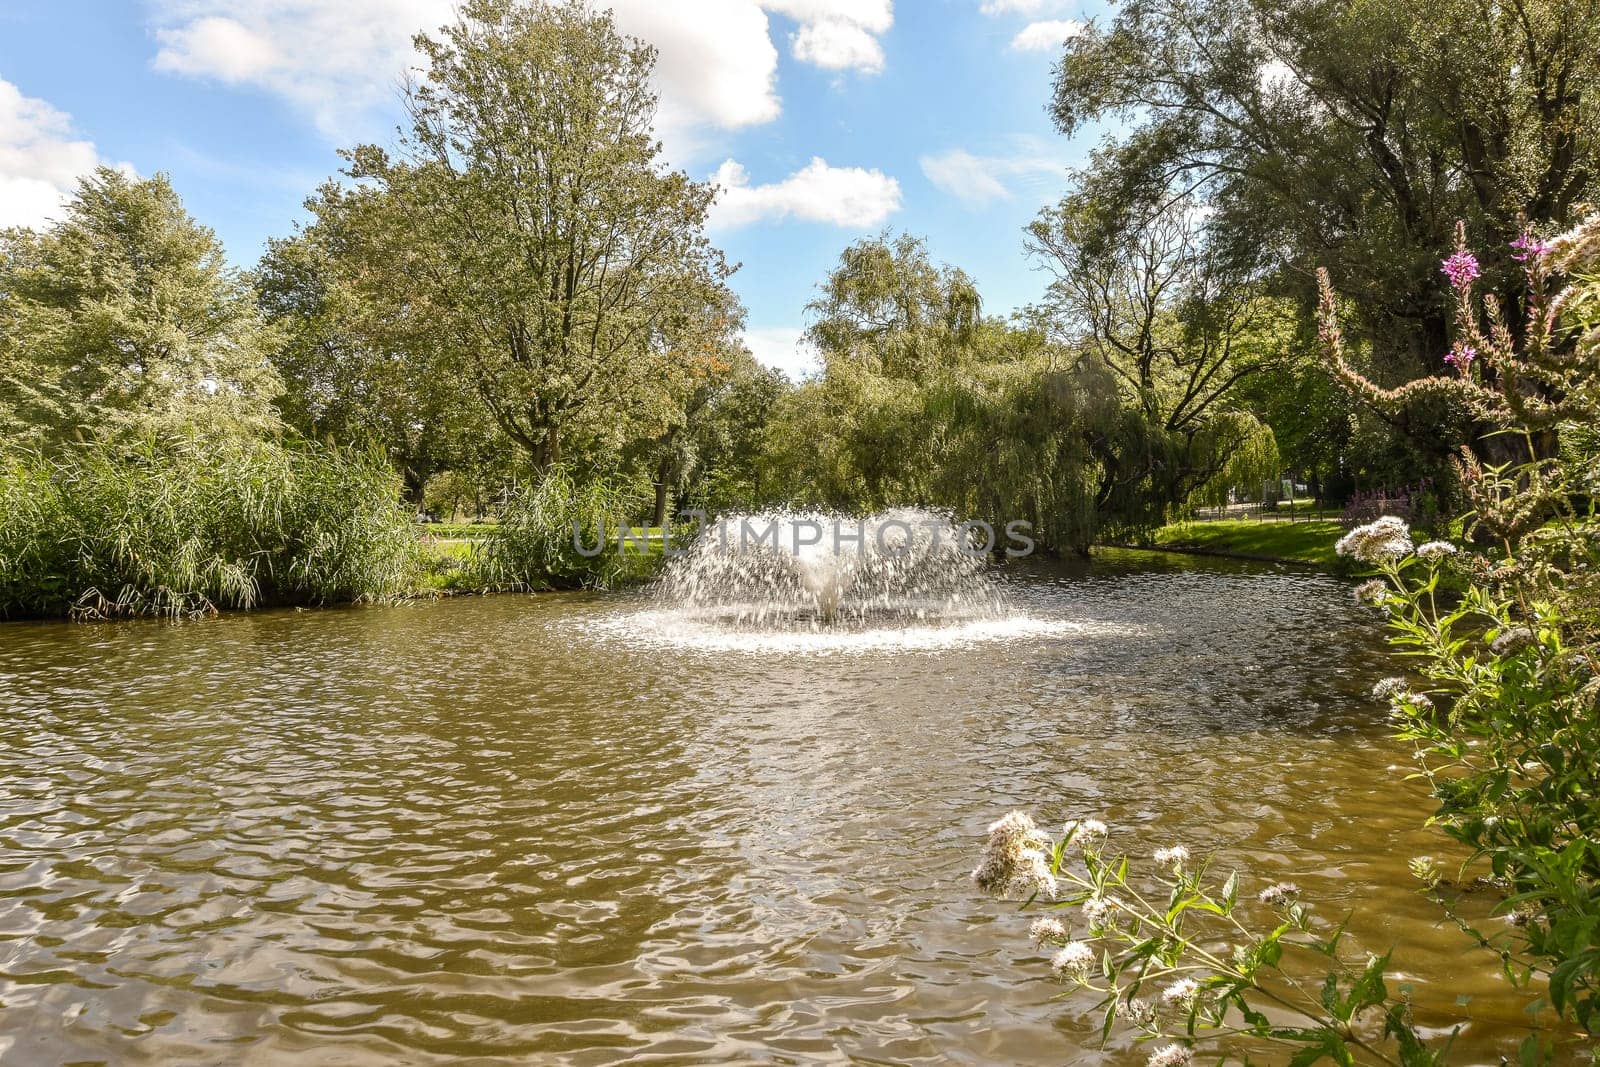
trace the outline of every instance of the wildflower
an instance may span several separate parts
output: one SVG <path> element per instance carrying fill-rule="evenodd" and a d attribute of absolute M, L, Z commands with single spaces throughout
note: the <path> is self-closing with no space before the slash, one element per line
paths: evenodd
<path fill-rule="evenodd" d="M 1098 841 L 1104 839 L 1108 833 L 1108 828 L 1104 822 L 1096 819 L 1086 819 L 1082 820 L 1069 820 L 1064 826 L 1064 835 L 1067 839 L 1085 842 Z"/>
<path fill-rule="evenodd" d="M 1057 892 L 1057 881 L 1052 871 L 1050 858 L 1044 853 L 1035 849 L 1029 849 L 1024 852 L 1007 888 L 1018 896 L 1042 896 L 1053 901 Z"/>
<path fill-rule="evenodd" d="M 1170 865 L 1175 868 L 1181 868 L 1190 858 L 1189 850 L 1184 846 L 1179 845 L 1160 849 L 1154 853 L 1155 862 L 1164 866 Z"/>
<path fill-rule="evenodd" d="M 1521 908 L 1517 908 L 1504 916 L 1504 921 L 1514 927 L 1520 928 L 1528 926 L 1536 916 L 1534 912 Z"/>
<path fill-rule="evenodd" d="M 1300 891 L 1295 883 L 1283 882 L 1272 885 L 1261 891 L 1258 898 L 1262 903 L 1276 907 L 1291 903 L 1298 897 Z"/>
<path fill-rule="evenodd" d="M 1198 982 L 1190 978 L 1185 978 L 1168 985 L 1161 995 L 1162 1000 L 1169 1004 L 1179 1004 L 1188 1005 L 1198 997 L 1200 991 Z"/>
<path fill-rule="evenodd" d="M 1118 1007 L 1119 1014 L 1133 1025 L 1142 1028 L 1148 1028 L 1155 1022 L 1156 1014 L 1155 1008 L 1146 1001 L 1138 999 L 1130 999 Z"/>
<path fill-rule="evenodd" d="M 1390 677 L 1381 680 L 1373 686 L 1372 695 L 1377 700 L 1392 700 L 1403 696 L 1408 690 L 1408 684 L 1406 679 L 1402 677 Z"/>
<path fill-rule="evenodd" d="M 1434 706 L 1433 700 L 1424 694 L 1412 692 L 1407 692 L 1399 698 L 1402 702 L 1419 711 L 1431 710 Z"/>
<path fill-rule="evenodd" d="M 1468 371 L 1471 364 L 1477 357 L 1478 353 L 1474 346 L 1458 342 L 1443 356 L 1444 362 L 1451 365 L 1464 374 Z"/>
<path fill-rule="evenodd" d="M 997 895 L 1020 883 L 1033 886 L 1035 891 L 1041 891 L 1048 887 L 1049 895 L 1054 896 L 1055 880 L 1043 850 L 1050 847 L 1050 842 L 1038 829 L 1032 818 L 1026 812 L 1014 811 L 992 824 L 980 863 L 972 873 L 973 880 L 982 891 Z"/>
<path fill-rule="evenodd" d="M 1536 639 L 1534 633 L 1526 627 L 1514 627 L 1503 631 L 1491 642 L 1490 649 L 1497 656 L 1503 657 L 1517 654 L 1532 645 Z"/>
<path fill-rule="evenodd" d="M 1358 585 L 1353 592 L 1353 596 L 1358 603 L 1372 607 L 1380 607 L 1387 601 L 1389 593 L 1388 584 L 1382 579 L 1372 579 Z"/>
<path fill-rule="evenodd" d="M 1455 555 L 1458 550 L 1456 546 L 1449 542 L 1436 540 L 1427 542 L 1418 547 L 1415 554 L 1421 559 L 1430 560 Z"/>
<path fill-rule="evenodd" d="M 1356 528 L 1339 540 L 1336 545 L 1336 552 L 1341 556 L 1351 556 L 1362 562 L 1376 564 L 1392 561 L 1406 555 L 1412 551 L 1412 544 L 1408 525 L 1398 517 L 1385 515 L 1368 524 Z"/>
<path fill-rule="evenodd" d="M 1040 944 L 1065 940 L 1068 934 L 1064 925 L 1059 919 L 1052 917 L 1040 917 L 1033 922 L 1030 932 L 1033 941 Z"/>
<path fill-rule="evenodd" d="M 1094 963 L 1096 956 L 1093 946 L 1083 941 L 1070 941 L 1052 957 L 1051 967 L 1058 977 L 1075 977 L 1081 979 L 1086 978 L 1090 966 Z"/>
<path fill-rule="evenodd" d="M 1479 263 L 1474 255 L 1462 247 L 1442 262 L 1441 271 L 1448 277 L 1455 288 L 1464 289 L 1470 286 L 1481 274 Z"/>
<path fill-rule="evenodd" d="M 1531 233 L 1525 233 L 1509 244 L 1513 251 L 1512 258 L 1517 262 L 1522 263 L 1538 259 L 1549 251 L 1549 244 L 1533 237 Z"/>
<path fill-rule="evenodd" d="M 1147 1059 L 1147 1067 L 1188 1067 L 1193 1061 L 1193 1054 L 1190 1048 L 1176 1044 L 1169 1044 L 1158 1050 Z"/>
<path fill-rule="evenodd" d="M 1082 909 L 1086 923 L 1092 930 L 1103 929 L 1114 912 L 1114 902 L 1099 896 L 1086 899 L 1082 905 Z"/>

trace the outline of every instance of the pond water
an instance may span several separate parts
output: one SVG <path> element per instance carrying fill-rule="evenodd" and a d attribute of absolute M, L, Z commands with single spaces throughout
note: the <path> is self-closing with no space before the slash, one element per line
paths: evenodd
<path fill-rule="evenodd" d="M 1287 569 L 1111 553 L 1085 572 L 1037 570 L 1007 578 L 1020 619 L 941 635 L 911 627 L 875 640 L 672 633 L 636 596 L 469 597 L 380 608 L 235 615 L 194 623 L 0 625 L 0 1062 L 250 1064 L 736 1062 L 1141 1063 L 1148 1049 L 1100 1049 L 1094 1020 L 1077 1018 L 1025 937 L 1029 917 L 977 896 L 967 878 L 988 821 L 1018 806 L 1052 824 L 1070 816 L 1100 816 L 1130 852 L 1180 842 L 1245 871 L 1245 890 L 1290 878 L 1331 918 L 1350 910 L 1359 943 L 1395 952 L 1427 1024 L 1453 1017 L 1457 996 L 1474 997 L 1462 1047 L 1486 1059 L 1520 1040 L 1523 1002 L 1415 890 L 1406 861 L 1444 848 L 1421 824 L 1429 808 L 1367 690 L 1385 668 L 1379 633 L 1336 581 Z"/>

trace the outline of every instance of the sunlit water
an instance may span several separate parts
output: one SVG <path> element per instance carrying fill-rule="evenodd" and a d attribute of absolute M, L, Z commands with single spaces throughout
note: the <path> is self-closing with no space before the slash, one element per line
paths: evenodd
<path fill-rule="evenodd" d="M 1394 949 L 1431 1025 L 1453 1016 L 1457 996 L 1473 997 L 1463 1047 L 1482 1061 L 1520 1040 L 1523 1003 L 1414 890 L 1405 861 L 1443 848 L 1367 689 L 1385 668 L 1378 634 L 1337 582 L 1299 572 L 1121 556 L 1086 574 L 1038 572 L 1009 579 L 1012 618 L 858 633 L 757 634 L 702 624 L 673 636 L 658 605 L 625 595 L 506 596 L 355 610 L 257 613 L 186 624 L 5 624 L 0 641 L 0 1063 L 279 1064 L 722 1062 L 1141 1063 L 1147 1049 L 1100 1049 L 1094 1020 L 1076 1018 L 1026 939 L 1027 918 L 975 895 L 966 879 L 986 823 L 1013 806 L 1050 820 L 1096 814 L 1135 852 L 1178 841 L 1242 867 L 1249 887 L 1292 878 L 1330 918 L 1351 909 L 1361 945 Z"/>

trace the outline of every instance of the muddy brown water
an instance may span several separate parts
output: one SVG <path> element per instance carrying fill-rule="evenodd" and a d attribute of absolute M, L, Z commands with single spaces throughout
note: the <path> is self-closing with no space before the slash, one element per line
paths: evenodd
<path fill-rule="evenodd" d="M 1289 878 L 1326 914 L 1349 912 L 1360 944 L 1388 948 L 1430 1027 L 1468 1015 L 1460 1062 L 1491 1061 L 1522 1038 L 1525 1000 L 1418 895 L 1406 861 L 1444 849 L 1368 688 L 1388 667 L 1374 623 L 1333 579 L 1266 566 L 1112 552 L 1086 571 L 1035 569 L 1006 579 L 1022 625 L 958 634 L 685 636 L 631 595 L 496 596 L 359 609 L 272 612 L 187 623 L 0 624 L 0 1063 L 165 1064 L 613 1063 L 618 1062 L 1141 1063 L 1148 1048 L 1099 1048 L 1096 1020 L 1078 1017 L 1025 937 L 1028 918 L 975 894 L 966 879 L 987 822 L 1016 806 L 1049 820 L 1098 815 L 1133 853 L 1178 841 L 1242 870 L 1246 889 Z"/>

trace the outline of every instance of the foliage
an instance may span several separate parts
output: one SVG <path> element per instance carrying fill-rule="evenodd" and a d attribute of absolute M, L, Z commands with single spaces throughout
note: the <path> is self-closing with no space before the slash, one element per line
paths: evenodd
<path fill-rule="evenodd" d="M 1239 328 L 1235 337 L 1184 327 L 1174 318 L 1177 293 L 1158 300 L 1162 327 L 1174 332 L 1138 367 L 1100 348 L 1051 340 L 1061 326 L 1041 313 L 1009 322 L 980 316 L 978 295 L 963 272 L 933 264 L 920 240 L 882 237 L 851 245 L 822 287 L 809 336 L 822 354 L 823 373 L 777 401 L 763 455 L 776 502 L 863 512 L 905 504 L 935 507 L 1000 527 L 1013 520 L 1030 522 L 1041 544 L 1055 551 L 1084 551 L 1099 533 L 1147 530 L 1166 521 L 1171 511 L 1224 493 L 1227 484 L 1255 482 L 1278 473 L 1271 433 L 1250 414 L 1226 403 L 1232 385 L 1272 347 L 1270 342 Z"/>
<path fill-rule="evenodd" d="M 475 451 L 504 444 L 468 381 L 449 360 L 449 346 L 440 342 L 436 309 L 410 291 L 363 286 L 358 246 L 382 195 L 369 189 L 345 190 L 329 184 L 306 204 L 317 220 L 292 238 L 271 241 L 254 278 L 261 309 L 283 338 L 273 357 L 286 386 L 278 404 L 286 422 L 307 437 L 382 447 L 401 474 L 409 502 L 421 506 L 425 487 L 435 472 L 470 467 Z"/>
<path fill-rule="evenodd" d="M 981 300 L 972 279 L 959 269 L 933 264 L 924 241 L 907 234 L 859 240 L 842 251 L 838 267 L 822 282 L 820 295 L 807 306 L 812 319 L 807 336 L 829 363 L 844 360 L 869 373 L 892 379 L 918 380 L 966 359 L 981 321 Z"/>
<path fill-rule="evenodd" d="M 574 442 L 610 452 L 671 422 L 671 380 L 676 361 L 698 357 L 707 337 L 721 337 L 737 320 L 737 304 L 722 284 L 730 270 L 702 233 L 714 189 L 663 167 L 652 128 L 656 102 L 650 83 L 656 53 L 644 43 L 618 35 L 608 14 L 564 3 L 467 0 L 439 38 L 415 38 L 426 63 L 425 77 L 405 90 L 410 122 L 395 156 L 372 144 L 349 151 L 349 175 L 371 191 L 348 202 L 364 208 L 349 245 L 365 295 L 379 304 L 390 294 L 428 310 L 431 344 L 474 389 L 501 432 L 522 448 L 536 473 L 552 468 Z"/>
<path fill-rule="evenodd" d="M 1410 1021 L 1408 1003 L 1391 995 L 1385 982 L 1389 955 L 1352 956 L 1344 945 L 1344 924 L 1318 923 L 1294 885 L 1279 882 L 1242 901 L 1243 880 L 1236 871 L 1220 882 L 1181 845 L 1155 850 L 1152 872 L 1140 873 L 1129 856 L 1110 847 L 1108 827 L 1094 819 L 1069 821 L 1056 841 L 1041 833 L 1026 813 L 1014 812 L 993 824 L 975 880 L 980 889 L 1044 908 L 1047 914 L 1032 924 L 1033 941 L 1052 952 L 1051 969 L 1073 992 L 1097 995 L 1103 1042 L 1120 1030 L 1141 1042 L 1170 1041 L 1148 1057 L 1151 1067 L 1181 1067 L 1192 1062 L 1195 1048 L 1210 1044 L 1220 1063 L 1237 1053 L 1246 1064 L 1257 1047 L 1279 1046 L 1294 1066 L 1318 1062 L 1427 1065 L 1440 1064 L 1449 1042 L 1432 1049 Z"/>
<path fill-rule="evenodd" d="M 1508 977 L 1523 983 L 1536 976 L 1547 982 L 1549 1006 L 1592 1033 L 1600 1020 L 1600 763 L 1600 525 L 1594 506 L 1595 471 L 1581 448 L 1566 453 L 1537 447 L 1536 438 L 1595 425 L 1600 414 L 1600 227 L 1600 215 L 1546 245 L 1525 233 L 1514 246 L 1525 262 L 1525 326 L 1517 343 L 1496 297 L 1475 298 L 1476 261 L 1463 243 L 1447 263 L 1457 304 L 1453 374 L 1384 391 L 1344 367 L 1331 292 L 1324 296 L 1325 329 L 1330 358 L 1353 387 L 1386 404 L 1428 391 L 1457 396 L 1505 436 L 1521 442 L 1522 462 L 1488 465 L 1466 452 L 1459 463 L 1469 502 L 1464 547 L 1439 541 L 1415 547 L 1402 520 L 1389 516 L 1346 536 L 1339 550 L 1381 568 L 1384 577 L 1364 593 L 1386 612 L 1394 646 L 1414 663 L 1421 685 L 1394 678 L 1380 683 L 1375 695 L 1387 698 L 1440 805 L 1433 821 L 1472 850 L 1471 860 L 1505 896 L 1497 911 L 1509 921 L 1503 931 L 1481 932 L 1446 900 L 1463 927 L 1502 956 Z M 1466 585 L 1463 597 L 1441 603 L 1435 593 L 1447 576 Z M 1443 900 L 1448 887 L 1426 862 L 1419 869 Z"/>
<path fill-rule="evenodd" d="M 120 446 L 102 443 L 64 448 L 55 454 L 15 453 L 0 468 L 0 617 L 67 615 L 85 619 L 127 615 L 193 615 L 230 607 L 371 600 L 397 595 L 408 587 L 415 541 L 407 517 L 396 505 L 396 479 L 381 457 L 313 444 L 287 445 L 228 436 L 183 435 Z"/>
<path fill-rule="evenodd" d="M 1406 373 L 1439 369 L 1451 309 L 1434 284 L 1457 218 L 1500 243 L 1516 237 L 1522 216 L 1567 224 L 1573 205 L 1593 196 L 1600 165 L 1595 109 L 1600 88 L 1600 9 L 1568 0 L 1430 0 L 1400 4 L 1315 0 L 1289 5 L 1261 0 L 1124 0 L 1113 17 L 1068 40 L 1056 74 L 1053 111 L 1058 127 L 1070 135 L 1107 119 L 1130 118 L 1079 175 L 1079 187 L 1106 209 L 1106 218 L 1194 192 L 1214 210 L 1211 226 L 1229 259 L 1262 266 L 1308 299 L 1303 281 L 1321 263 L 1359 308 L 1362 338 L 1379 347 L 1378 366 Z M 1502 252 L 1488 266 L 1496 287 L 1518 287 L 1513 261 Z"/>
<path fill-rule="evenodd" d="M 555 469 L 534 484 L 512 495 L 472 561 L 473 577 L 484 588 L 507 591 L 529 591 L 576 588 L 604 588 L 645 575 L 653 564 L 646 547 L 630 542 L 619 546 L 619 533 L 644 507 L 644 501 L 625 487 L 602 479 L 580 484 L 565 470 Z"/>
<path fill-rule="evenodd" d="M 212 232 L 190 219 L 165 175 L 142 181 L 105 167 L 82 179 L 61 220 L 40 233 L 20 228 L 0 232 L 0 429 L 15 441 L 45 446 L 93 437 L 134 437 L 187 424 L 258 433 L 277 425 L 270 404 L 280 383 L 267 359 L 273 336 L 261 324 L 247 283 L 225 265 L 223 249 Z"/>

